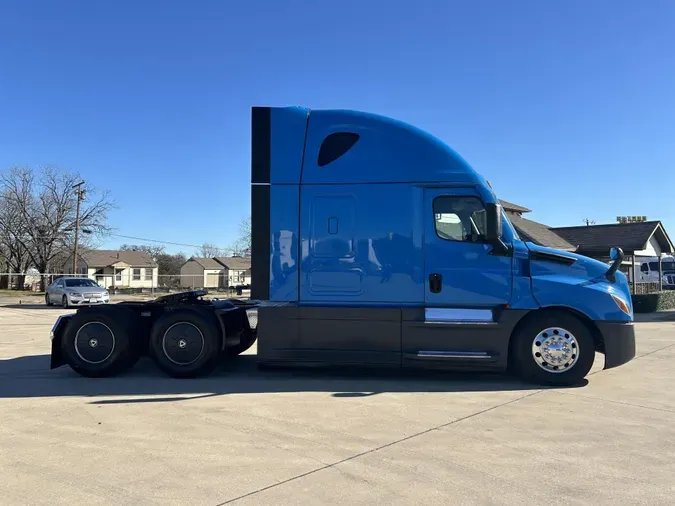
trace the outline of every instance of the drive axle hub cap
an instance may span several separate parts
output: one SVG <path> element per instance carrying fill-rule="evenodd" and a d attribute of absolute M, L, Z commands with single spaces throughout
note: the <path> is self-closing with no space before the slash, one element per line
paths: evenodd
<path fill-rule="evenodd" d="M 532 346 L 532 351 L 533 357 L 538 366 L 548 372 L 553 373 L 561 373 L 566 371 L 573 367 L 578 358 L 579 352 L 578 345 L 574 335 L 567 330 L 559 327 L 552 327 L 544 330 L 537 335 L 534 340 Z"/>
<path fill-rule="evenodd" d="M 113 353 L 115 346 L 115 338 L 113 332 L 108 326 L 101 322 L 88 322 L 81 326 L 76 334 L 74 342 L 75 351 L 80 359 L 89 364 L 99 364 L 107 360 Z"/>
<path fill-rule="evenodd" d="M 168 328 L 163 337 L 162 342 L 162 346 L 165 356 L 172 362 L 181 366 L 187 366 L 197 361 L 203 352 L 205 343 L 204 338 L 200 330 L 193 324 L 186 322 L 179 322 Z"/>

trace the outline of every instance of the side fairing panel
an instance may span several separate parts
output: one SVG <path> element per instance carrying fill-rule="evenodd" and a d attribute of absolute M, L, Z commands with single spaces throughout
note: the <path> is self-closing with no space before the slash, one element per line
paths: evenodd
<path fill-rule="evenodd" d="M 309 113 L 307 109 L 297 107 L 271 108 L 271 184 L 299 184 L 301 175 L 305 138 Z"/>
<path fill-rule="evenodd" d="M 299 185 L 272 185 L 270 195 L 271 208 L 273 211 L 270 216 L 270 229 L 271 259 L 269 268 L 270 274 L 270 289 L 269 300 L 293 302 L 298 301 L 298 288 L 299 264 L 298 243 L 299 239 L 298 228 L 298 217 Z"/>
<path fill-rule="evenodd" d="M 393 185 L 359 185 L 303 186 L 301 200 L 301 256 L 300 299 L 307 303 L 330 303 L 380 305 L 389 303 L 408 304 L 422 304 L 424 300 L 422 230 L 416 224 L 422 202 L 421 190 L 410 185 Z"/>
<path fill-rule="evenodd" d="M 309 110 L 297 107 L 282 108 L 253 107 L 251 130 L 251 163 L 252 281 L 251 296 L 256 299 L 280 301 L 298 301 L 297 281 L 297 259 L 299 189 L 307 124 Z"/>

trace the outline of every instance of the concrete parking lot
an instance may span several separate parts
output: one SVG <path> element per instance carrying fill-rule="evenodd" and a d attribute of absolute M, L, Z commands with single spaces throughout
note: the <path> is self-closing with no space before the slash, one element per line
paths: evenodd
<path fill-rule="evenodd" d="M 603 372 L 600 354 L 587 384 L 578 388 L 540 389 L 503 376 L 361 374 L 287 371 L 259 372 L 255 366 L 255 350 L 203 380 L 175 380 L 164 377 L 146 359 L 123 377 L 85 380 L 66 368 L 49 371 L 49 329 L 62 309 L 8 305 L 0 308 L 0 504 L 11 504 L 271 504 L 673 504 L 675 488 L 675 322 L 638 323 L 638 358 L 623 367 Z"/>

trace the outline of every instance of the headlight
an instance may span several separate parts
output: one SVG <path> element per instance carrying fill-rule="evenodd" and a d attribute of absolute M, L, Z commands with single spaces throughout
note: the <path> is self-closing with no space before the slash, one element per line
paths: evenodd
<path fill-rule="evenodd" d="M 108 291 L 104 291 L 103 294 L 103 296 L 109 296 L 109 292 Z"/>
<path fill-rule="evenodd" d="M 612 297 L 615 302 L 620 309 L 626 314 L 630 316 L 631 314 L 630 308 L 627 302 L 622 298 L 616 295 L 612 294 L 611 295 Z"/>
<path fill-rule="evenodd" d="M 81 297 L 81 294 L 80 294 L 76 292 L 69 292 L 69 294 L 71 297 L 75 297 L 77 298 Z"/>

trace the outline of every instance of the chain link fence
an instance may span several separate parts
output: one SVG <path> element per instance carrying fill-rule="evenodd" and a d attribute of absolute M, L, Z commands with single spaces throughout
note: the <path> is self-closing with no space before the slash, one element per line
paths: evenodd
<path fill-rule="evenodd" d="M 92 274 L 50 273 L 46 274 L 35 271 L 28 271 L 24 273 L 0 273 L 0 290 L 13 290 L 20 291 L 41 292 L 58 278 L 65 277 L 88 277 L 113 294 L 154 294 L 158 295 L 206 288 L 210 294 L 218 294 L 222 296 L 247 296 L 250 292 L 250 278 L 246 278 L 234 284 L 230 284 L 228 279 L 222 276 L 218 277 L 199 275 L 164 275 L 148 270 L 151 274 L 146 274 L 143 269 L 130 269 L 120 273 Z"/>

